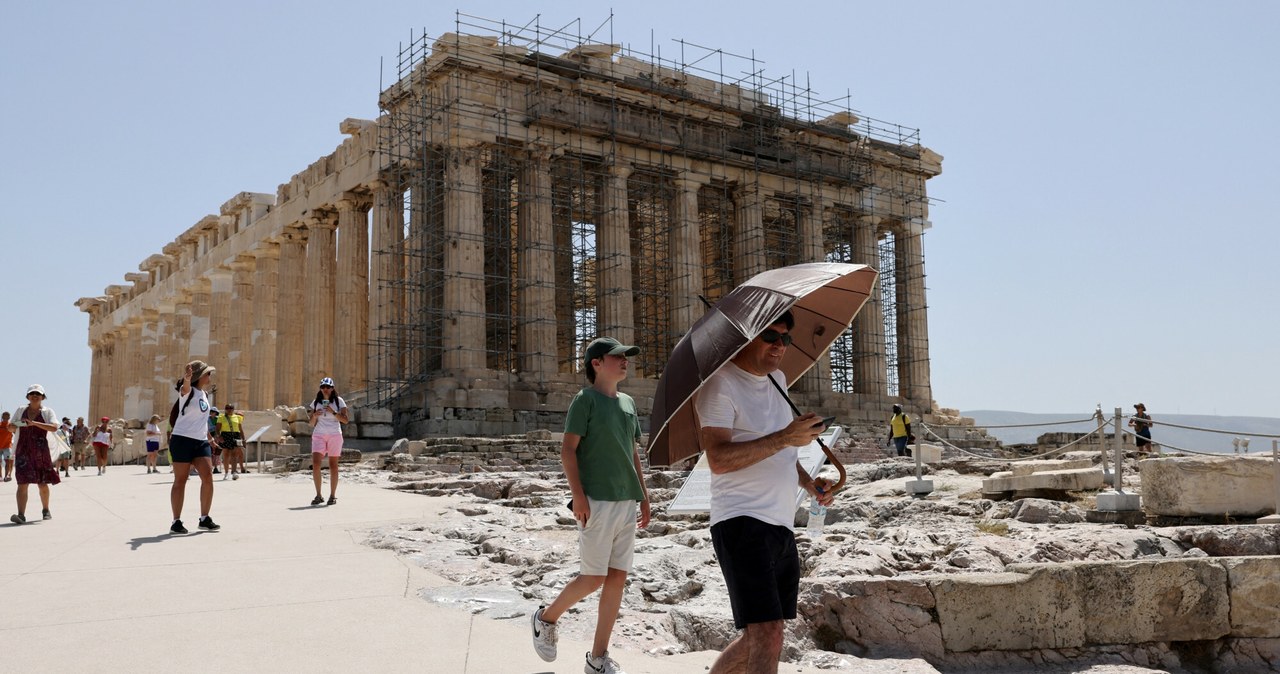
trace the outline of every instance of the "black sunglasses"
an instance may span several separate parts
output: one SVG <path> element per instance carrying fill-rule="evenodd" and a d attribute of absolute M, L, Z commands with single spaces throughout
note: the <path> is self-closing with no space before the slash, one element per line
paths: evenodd
<path fill-rule="evenodd" d="M 771 344 L 780 340 L 784 346 L 788 346 L 792 344 L 794 339 L 790 333 L 781 333 L 771 329 L 765 329 L 760 335 L 761 340 L 767 344 Z"/>

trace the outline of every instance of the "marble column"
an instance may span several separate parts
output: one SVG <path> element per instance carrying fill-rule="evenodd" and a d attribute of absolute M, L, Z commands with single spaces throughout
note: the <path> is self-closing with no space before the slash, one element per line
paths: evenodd
<path fill-rule="evenodd" d="M 451 148 L 447 160 L 445 178 L 444 221 L 445 246 L 444 255 L 444 306 L 442 367 L 446 370 L 480 369 L 486 366 L 486 353 L 483 218 L 480 153 L 478 147 Z"/>
<path fill-rule="evenodd" d="M 369 352 L 369 376 L 375 380 L 388 381 L 399 376 L 401 369 L 400 326 L 403 322 L 405 262 L 404 253 L 404 196 L 401 190 L 384 181 L 379 181 L 375 186 L 375 195 L 373 203 L 373 227 L 371 239 L 373 276 L 370 280 L 370 320 L 368 340 L 373 347 Z"/>
<path fill-rule="evenodd" d="M 556 352 L 555 295 L 552 194 L 550 156 L 549 149 L 537 149 L 527 156 L 520 179 L 520 199 L 518 207 L 518 249 L 517 268 L 519 276 L 518 303 L 520 316 L 517 338 L 519 354 L 519 370 L 533 381 L 544 382 L 557 372 Z"/>
<path fill-rule="evenodd" d="M 264 410 L 273 408 L 276 404 L 275 388 L 276 384 L 277 330 L 278 269 L 280 253 L 279 244 L 272 242 L 263 242 L 253 253 L 255 257 L 253 283 L 258 300 L 254 305 L 252 315 L 250 373 L 247 406 L 253 410 Z"/>
<path fill-rule="evenodd" d="M 898 315 L 906 317 L 899 322 L 900 348 L 900 386 L 902 395 L 913 401 L 924 410 L 932 409 L 927 319 L 927 309 L 922 238 L 928 222 L 922 219 L 914 219 L 905 223 L 895 232 L 900 268 L 899 306 L 904 310 Z"/>
<path fill-rule="evenodd" d="M 734 282 L 739 285 L 765 269 L 763 210 L 763 197 L 760 192 L 759 185 L 755 183 L 741 184 L 736 194 L 737 226 L 733 239 L 734 269 Z"/>
<path fill-rule="evenodd" d="M 251 384 L 252 350 L 251 346 L 253 334 L 255 315 L 259 310 L 254 301 L 255 294 L 254 283 L 254 257 L 248 254 L 239 256 L 230 266 L 232 271 L 232 286 L 229 316 L 229 347 L 227 357 L 229 371 L 223 379 L 229 389 L 229 397 L 224 396 L 224 402 L 230 402 L 242 409 L 260 409 L 248 407 L 249 391 Z"/>
<path fill-rule="evenodd" d="M 881 282 L 894 282 L 879 276 L 867 302 L 855 319 L 854 327 L 855 377 L 854 392 L 875 396 L 887 396 L 887 366 L 885 352 L 884 317 L 880 286 Z M 861 216 L 856 219 L 853 238 L 853 262 L 879 269 L 877 229 L 882 219 L 877 216 Z"/>
<path fill-rule="evenodd" d="M 305 265 L 307 232 L 302 229 L 286 229 L 279 238 L 279 261 L 278 272 L 275 404 L 295 406 L 302 403 L 303 363 L 303 319 L 306 315 L 305 282 Z"/>
<path fill-rule="evenodd" d="M 194 300 L 193 285 L 186 288 L 180 289 L 174 294 L 173 333 L 172 349 L 169 360 L 172 366 L 167 374 L 170 381 L 170 400 L 175 399 L 175 393 L 172 385 L 182 376 L 186 364 L 191 360 L 193 312 L 192 307 Z"/>
<path fill-rule="evenodd" d="M 338 203 L 337 285 L 334 305 L 335 321 L 334 332 L 333 371 L 343 391 L 358 391 L 367 389 L 368 371 L 367 345 L 370 301 L 368 276 L 369 262 L 369 235 L 368 212 L 370 206 L 367 195 L 347 193 Z"/>
<path fill-rule="evenodd" d="M 114 333 L 105 331 L 102 337 L 102 365 L 100 371 L 100 385 L 97 397 L 97 406 L 91 413 L 93 418 L 98 418 L 104 416 L 115 417 L 113 401 L 115 397 L 115 350 L 117 341 Z"/>
<path fill-rule="evenodd" d="M 321 378 L 333 375 L 335 267 L 336 261 L 335 229 L 337 225 L 335 213 L 323 210 L 308 222 L 305 270 L 305 311 L 301 317 L 305 322 L 303 333 L 303 380 L 300 385 L 304 391 L 315 387 Z"/>
<path fill-rule="evenodd" d="M 678 339 L 705 313 L 705 308 L 699 298 L 703 293 L 703 266 L 701 258 L 701 230 L 698 207 L 698 191 L 707 180 L 687 172 L 682 177 L 674 181 L 676 192 L 673 213 L 671 250 L 672 266 L 672 299 L 670 307 L 669 331 Z"/>
<path fill-rule="evenodd" d="M 180 365 L 177 376 L 181 376 L 186 364 L 192 360 L 202 360 L 208 362 L 210 357 L 211 291 L 212 285 L 209 278 L 204 277 L 193 280 L 186 289 L 189 294 L 190 315 L 186 357 Z M 222 364 L 212 363 L 217 367 Z"/>
<path fill-rule="evenodd" d="M 807 209 L 802 202 L 797 208 L 797 226 L 799 237 L 799 262 L 804 263 L 825 261 L 823 230 L 826 211 L 826 203 L 822 195 L 815 190 L 810 196 L 810 203 Z M 815 397 L 813 402 L 819 404 L 824 403 L 831 388 L 830 365 L 830 351 L 816 361 L 812 368 L 801 377 L 797 384 L 797 390 L 808 393 Z"/>
<path fill-rule="evenodd" d="M 117 411 L 113 418 L 137 419 L 137 406 L 140 388 L 137 376 L 138 357 L 140 351 L 141 317 L 130 317 L 121 328 L 118 344 L 120 357 L 116 375 L 118 388 Z"/>
<path fill-rule="evenodd" d="M 220 407 L 228 402 L 233 402 L 232 397 L 233 383 L 235 376 L 234 366 L 229 360 L 231 345 L 231 312 L 233 279 L 230 269 L 217 268 L 210 271 L 208 275 L 211 285 L 210 301 L 209 350 L 208 362 L 218 369 L 211 383 L 214 402 Z"/>
<path fill-rule="evenodd" d="M 627 181 L 632 169 L 630 165 L 615 163 L 609 167 L 600 195 L 600 216 L 597 231 L 597 335 L 613 337 L 623 344 L 633 344 L 635 339 L 629 216 L 627 197 Z M 576 345 L 579 349 L 586 345 Z"/>
<path fill-rule="evenodd" d="M 103 371 L 105 364 L 105 358 L 103 341 L 99 339 L 91 339 L 90 344 L 92 351 L 92 357 L 90 374 L 88 415 L 96 415 L 100 408 L 101 388 L 103 380 Z M 86 421 L 94 416 L 88 416 Z"/>
<path fill-rule="evenodd" d="M 152 395 L 152 414 L 159 414 L 167 424 L 168 412 L 174 398 L 173 385 L 178 367 L 172 360 L 175 350 L 175 304 L 171 298 L 164 298 L 157 302 L 156 342 L 155 355 L 150 367 Z"/>
<path fill-rule="evenodd" d="M 155 307 L 142 310 L 141 341 L 140 356 L 137 360 L 138 368 L 134 375 L 139 387 L 137 410 L 137 418 L 145 422 L 158 410 L 160 403 L 156 402 L 156 392 L 154 370 L 159 356 L 162 326 L 159 312 Z"/>

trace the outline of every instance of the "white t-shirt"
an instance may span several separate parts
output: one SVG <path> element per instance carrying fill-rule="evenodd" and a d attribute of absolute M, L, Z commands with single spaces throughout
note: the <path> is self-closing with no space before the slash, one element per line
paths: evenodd
<path fill-rule="evenodd" d="M 148 439 L 154 438 L 158 440 L 161 434 L 159 426 L 153 423 L 148 423 L 145 428 L 145 433 Z"/>
<path fill-rule="evenodd" d="M 783 396 L 766 377 L 751 374 L 729 362 L 707 381 L 698 393 L 695 404 L 700 423 L 704 427 L 729 428 L 733 443 L 753 440 L 783 428 L 795 418 Z M 740 470 L 711 476 L 711 524 L 744 515 L 775 525 L 791 528 L 794 524 L 796 505 L 798 447 L 786 447 L 768 458 Z M 787 385 L 785 374 L 776 370 L 772 376 L 785 391 Z"/>
<path fill-rule="evenodd" d="M 327 406 L 323 404 L 317 405 L 314 400 L 307 406 L 310 411 L 320 410 L 320 414 L 313 429 L 313 435 L 342 435 L 341 425 L 335 414 L 348 407 L 344 401 L 339 395 L 336 399 L 336 405 L 332 404 Z"/>
<path fill-rule="evenodd" d="M 208 412 L 210 407 L 206 393 L 200 389 L 192 387 L 190 396 L 192 400 L 187 404 L 187 398 L 180 395 L 177 402 L 179 411 L 176 422 L 173 428 L 173 435 L 185 437 L 204 441 L 208 441 Z"/>

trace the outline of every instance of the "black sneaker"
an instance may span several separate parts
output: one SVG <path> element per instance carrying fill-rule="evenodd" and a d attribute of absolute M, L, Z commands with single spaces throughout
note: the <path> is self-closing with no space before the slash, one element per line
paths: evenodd
<path fill-rule="evenodd" d="M 322 496 L 318 495 L 313 498 L 310 504 L 312 506 L 318 506 L 324 504 L 324 500 Z"/>
<path fill-rule="evenodd" d="M 216 524 L 210 517 L 206 516 L 199 521 L 198 528 L 209 531 L 216 531 L 220 529 L 220 525 Z"/>
<path fill-rule="evenodd" d="M 212 474 L 219 474 L 222 472 L 218 469 L 220 468 L 215 467 L 212 472 Z"/>
<path fill-rule="evenodd" d="M 47 509 L 42 509 L 42 520 L 50 520 L 52 519 L 50 511 Z"/>
<path fill-rule="evenodd" d="M 185 534 L 190 533 L 184 526 L 180 519 L 174 521 L 171 526 L 170 531 L 171 534 Z"/>
<path fill-rule="evenodd" d="M 15 514 L 11 516 L 10 521 L 15 524 L 25 524 L 26 520 L 25 516 L 19 514 Z"/>
<path fill-rule="evenodd" d="M 336 496 L 332 496 L 328 498 L 327 504 L 328 506 L 332 506 L 336 504 L 337 502 L 336 500 Z"/>

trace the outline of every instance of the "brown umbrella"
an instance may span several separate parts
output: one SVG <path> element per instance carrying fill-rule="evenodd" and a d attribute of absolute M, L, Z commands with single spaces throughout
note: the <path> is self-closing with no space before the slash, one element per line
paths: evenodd
<path fill-rule="evenodd" d="M 652 465 L 668 465 L 701 452 L 692 397 L 705 381 L 785 311 L 790 309 L 795 320 L 794 341 L 786 351 L 781 367 L 789 383 L 799 379 L 847 328 L 868 298 L 878 273 L 867 266 L 841 263 L 807 263 L 761 272 L 729 293 L 695 323 L 674 349 L 658 384 L 651 415 L 654 431 L 648 450 Z M 840 471 L 840 485 L 844 480 L 844 469 L 824 445 L 823 450 Z"/>

